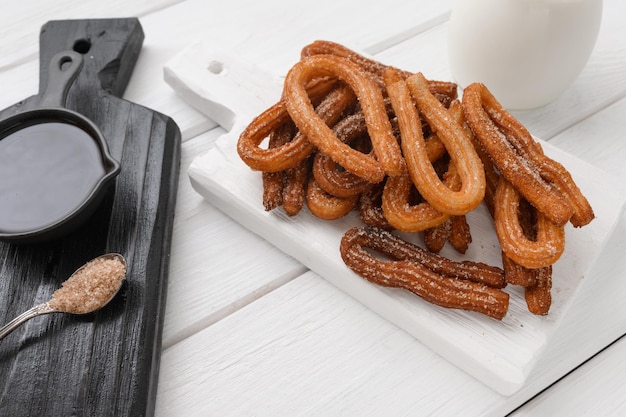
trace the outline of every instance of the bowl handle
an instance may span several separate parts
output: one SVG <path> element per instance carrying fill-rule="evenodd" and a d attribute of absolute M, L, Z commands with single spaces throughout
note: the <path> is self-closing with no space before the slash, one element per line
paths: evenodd
<path fill-rule="evenodd" d="M 81 54 L 71 51 L 65 51 L 55 54 L 50 62 L 49 66 L 47 87 L 39 103 L 39 108 L 51 108 L 64 107 L 69 89 L 79 73 L 83 65 L 83 58 Z"/>

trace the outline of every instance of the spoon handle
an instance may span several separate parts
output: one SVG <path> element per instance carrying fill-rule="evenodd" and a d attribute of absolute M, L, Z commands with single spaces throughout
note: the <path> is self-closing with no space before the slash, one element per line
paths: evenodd
<path fill-rule="evenodd" d="M 47 314 L 57 312 L 56 310 L 49 306 L 48 302 L 46 302 L 35 306 L 18 316 L 4 326 L 5 327 L 0 328 L 0 340 L 1 340 L 22 324 L 28 320 L 39 315 Z"/>

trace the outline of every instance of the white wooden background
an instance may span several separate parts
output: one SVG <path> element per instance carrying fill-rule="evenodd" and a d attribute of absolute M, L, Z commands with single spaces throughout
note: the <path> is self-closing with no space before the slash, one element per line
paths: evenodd
<path fill-rule="evenodd" d="M 446 31 L 451 1 L 389 0 L 373 4 L 352 0 L 341 2 L 324 0 L 304 6 L 284 0 L 208 2 L 204 0 L 84 1 L 2 0 L 0 51 L 0 109 L 38 92 L 38 37 L 40 26 L 50 19 L 139 16 L 146 35 L 144 48 L 124 98 L 173 116 L 183 131 L 183 165 L 176 217 L 157 406 L 157 416 L 198 416 L 357 415 L 386 416 L 456 415 L 471 416 L 584 415 L 626 415 L 626 342 L 619 337 L 626 333 L 626 261 L 623 223 L 600 260 L 602 269 L 595 283 L 580 294 L 525 387 L 512 397 L 502 397 L 436 355 L 414 339 L 231 220 L 192 190 L 184 171 L 193 158 L 207 150 L 225 131 L 182 100 L 163 80 L 163 65 L 186 46 L 199 40 L 211 42 L 274 73 L 283 73 L 297 59 L 300 48 L 315 39 L 331 39 L 373 54 L 382 61 L 402 67 L 420 57 L 418 70 L 432 78 L 451 79 L 447 66 Z M 623 21 L 626 5 L 622 0 L 605 0 L 601 31 L 590 62 L 575 83 L 556 101 L 542 109 L 516 114 L 533 133 L 622 179 L 626 176 L 626 32 Z M 598 323 L 593 339 L 578 332 L 581 323 Z M 618 317 L 607 326 L 606 313 Z M 621 191 L 626 194 L 626 184 L 621 180 Z"/>

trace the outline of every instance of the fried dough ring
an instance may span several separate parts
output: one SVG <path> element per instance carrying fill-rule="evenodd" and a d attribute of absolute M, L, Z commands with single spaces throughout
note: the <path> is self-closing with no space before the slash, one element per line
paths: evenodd
<path fill-rule="evenodd" d="M 347 197 L 359 194 L 370 188 L 371 184 L 370 182 L 347 171 L 339 169 L 334 161 L 328 156 L 318 152 L 315 156 L 313 166 L 312 172 L 318 184 L 323 190 L 332 195 L 339 197 Z"/>
<path fill-rule="evenodd" d="M 282 196 L 283 188 L 283 172 L 262 172 L 263 194 L 262 200 L 265 211 L 270 211 L 278 207 L 282 206 L 283 202 Z"/>
<path fill-rule="evenodd" d="M 550 159 L 541 153 L 542 166 L 545 177 L 551 181 L 557 189 L 563 193 L 570 203 L 573 209 L 573 213 L 570 219 L 570 223 L 575 227 L 581 227 L 591 222 L 595 217 L 594 211 L 588 201 L 581 192 L 568 171 L 559 163 Z"/>
<path fill-rule="evenodd" d="M 534 314 L 539 315 L 547 315 L 549 311 L 552 301 L 551 293 L 552 283 L 552 266 L 531 270 L 535 276 L 535 282 L 533 285 L 525 287 L 525 299 L 529 311 Z"/>
<path fill-rule="evenodd" d="M 363 178 L 358 176 L 347 170 L 339 170 L 336 162 L 329 156 L 320 152 L 317 152 L 314 159 L 313 168 L 313 174 L 319 186 L 325 191 L 333 195 L 340 197 L 346 197 L 361 193 L 370 187 L 372 183 Z M 344 143 L 349 144 L 359 139 L 365 139 L 369 142 L 367 135 L 367 128 L 363 114 L 360 111 L 344 118 L 333 127 L 333 133 Z M 357 148 L 357 152 L 362 150 Z"/>
<path fill-rule="evenodd" d="M 563 253 L 565 244 L 565 231 L 563 226 L 558 226 L 553 223 L 541 212 L 537 212 L 536 231 L 536 236 L 534 240 L 527 238 L 519 218 L 519 208 L 521 196 L 509 181 L 501 177 L 496 190 L 494 202 L 495 210 L 494 222 L 499 241 L 504 253 L 516 263 L 527 268 L 541 268 L 551 265 L 557 261 Z"/>
<path fill-rule="evenodd" d="M 340 218 L 348 214 L 355 207 L 358 200 L 358 195 L 354 195 L 347 198 L 337 197 L 327 193 L 319 187 L 314 178 L 309 178 L 308 185 L 306 191 L 306 200 L 307 206 L 313 215 L 319 218 L 327 220 L 332 220 Z"/>
<path fill-rule="evenodd" d="M 359 214 L 361 219 L 365 225 L 377 227 L 386 230 L 391 230 L 394 228 L 389 223 L 384 214 L 382 207 L 382 198 L 385 182 L 381 182 L 373 185 L 367 190 L 360 194 L 358 204 Z"/>
<path fill-rule="evenodd" d="M 415 184 L 408 173 L 397 177 L 388 178 L 383 189 L 381 208 L 384 216 L 392 227 L 398 230 L 406 232 L 421 232 L 438 226 L 448 220 L 451 216 L 436 209 L 426 201 L 411 205 L 410 199 L 412 190 Z M 438 160 L 446 151 L 435 133 L 425 143 L 426 155 L 431 162 Z M 444 175 L 444 184 L 454 190 L 460 188 L 460 178 L 453 163 L 448 163 L 448 170 Z"/>
<path fill-rule="evenodd" d="M 460 253 L 463 254 L 467 251 L 472 240 L 470 228 L 465 215 L 453 216 L 439 225 L 424 231 L 424 242 L 429 250 L 436 253 L 440 252 L 443 248 L 446 242 L 450 242 L 451 246 Z M 448 170 L 444 175 L 444 180 L 448 186 L 456 190 L 460 187 L 460 180 L 456 174 L 456 168 L 448 162 Z M 464 126 L 464 122 L 459 100 L 454 100 L 450 103 L 449 110 L 450 114 L 460 125 Z M 430 161 L 440 161 L 440 156 L 430 145 L 434 142 L 430 140 L 426 142 L 426 146 Z M 442 144 L 443 153 L 445 153 L 445 148 Z M 435 135 L 437 142 L 441 143 Z"/>
<path fill-rule="evenodd" d="M 328 41 L 318 40 L 306 46 L 301 51 L 301 58 L 316 55 L 331 55 L 347 59 L 358 65 L 362 69 L 367 72 L 377 85 L 383 90 L 386 88 L 383 75 L 386 70 L 393 67 L 383 64 L 375 60 L 366 57 L 338 43 Z M 432 94 L 434 95 L 443 103 L 449 102 L 457 97 L 457 83 L 446 81 L 429 80 L 429 88 Z M 397 70 L 403 79 L 408 78 L 412 73 L 408 71 Z"/>
<path fill-rule="evenodd" d="M 449 219 L 450 215 L 435 209 L 432 205 L 425 201 L 412 205 L 410 201 L 411 190 L 415 185 L 408 174 L 392 177 L 388 177 L 383 190 L 382 201 L 382 209 L 385 217 L 391 226 L 398 230 L 406 232 L 420 232 L 436 226 Z"/>
<path fill-rule="evenodd" d="M 450 232 L 448 240 L 453 248 L 461 254 L 465 254 L 472 240 L 470 228 L 465 215 L 460 216 L 451 216 L 450 221 Z M 470 129 L 467 126 L 464 119 L 461 103 L 459 100 L 453 99 L 449 106 L 449 112 L 451 116 L 461 127 L 466 134 L 473 146 L 474 144 L 474 139 Z M 486 186 L 485 193 L 486 197 L 489 186 L 488 181 L 488 175 L 487 171 L 488 167 L 484 166 L 483 158 L 479 152 L 476 153 L 483 164 L 485 171 Z M 445 175 L 453 175 L 455 169 L 450 169 Z"/>
<path fill-rule="evenodd" d="M 290 141 L 278 147 L 263 149 L 259 147 L 264 139 L 283 124 L 290 120 L 284 98 L 260 114 L 246 127 L 239 137 L 237 145 L 237 151 L 240 157 L 251 169 L 267 172 L 278 172 L 295 166 L 308 156 L 315 150 L 315 146 L 300 132 Z M 308 90 L 313 103 L 318 103 L 319 117 L 327 123 L 335 123 L 345 108 L 354 101 L 354 95 L 332 88 L 337 84 L 335 80 L 319 79 L 311 82 Z"/>
<path fill-rule="evenodd" d="M 294 165 L 281 171 L 262 171 L 263 187 L 263 202 L 265 209 L 269 211 L 281 205 L 289 216 L 294 216 L 299 213 L 305 203 L 306 185 L 310 164 L 307 157 Z M 332 91 L 322 99 L 316 110 L 326 123 L 333 124 L 338 118 L 345 107 L 355 100 L 349 90 L 344 91 L 340 88 Z M 270 133 L 268 151 L 279 149 L 286 149 L 286 145 L 291 142 L 301 142 L 305 137 L 297 131 L 292 120 L 288 119 Z"/>
<path fill-rule="evenodd" d="M 522 266 L 516 263 L 503 252 L 502 253 L 502 264 L 507 284 L 516 285 L 526 287 L 534 285 L 536 282 L 536 276 L 535 272 L 540 269 L 530 269 Z"/>
<path fill-rule="evenodd" d="M 286 171 L 279 171 L 277 172 L 262 172 L 263 192 L 263 204 L 266 211 L 270 211 L 283 205 L 284 176 Z M 285 144 L 291 140 L 295 134 L 297 127 L 289 120 L 270 133 L 268 147 L 270 149 L 277 148 Z"/>
<path fill-rule="evenodd" d="M 363 56 L 342 45 L 328 41 L 316 41 L 304 47 L 301 51 L 301 58 L 304 58 L 317 55 L 329 55 L 346 59 L 357 65 L 370 76 L 370 77 L 378 86 L 382 91 L 385 87 L 382 76 L 383 73 L 389 66 Z M 402 71 L 405 77 L 409 76 L 410 72 Z"/>
<path fill-rule="evenodd" d="M 289 216 L 294 216 L 300 212 L 304 205 L 306 194 L 306 188 L 310 164 L 310 158 L 307 158 L 294 167 L 287 169 L 284 173 L 283 198 L 283 208 Z"/>
<path fill-rule="evenodd" d="M 396 114 L 402 138 L 402 150 L 411 177 L 416 187 L 427 202 L 439 211 L 452 215 L 464 215 L 478 206 L 483 199 L 486 185 L 483 166 L 470 140 L 461 127 L 450 115 L 447 109 L 428 91 L 428 82 L 421 73 L 414 74 L 405 81 L 398 81 L 399 75 L 389 70 L 385 73 L 387 84 L 387 90 Z M 445 185 L 437 174 L 427 154 L 420 121 L 418 109 L 436 133 L 439 140 L 443 142 L 461 181 L 461 189 L 455 190 Z"/>
<path fill-rule="evenodd" d="M 544 155 L 540 145 L 532 137 L 525 127 L 506 111 L 483 84 L 475 83 L 465 87 L 462 104 L 466 120 L 481 145 L 493 161 L 500 173 L 518 189 L 521 194 L 556 225 L 561 226 L 571 220 L 574 225 L 579 227 L 588 223 L 594 218 L 593 210 L 574 182 L 569 172 L 560 164 Z"/>
<path fill-rule="evenodd" d="M 436 253 L 438 253 L 442 250 L 449 238 L 451 233 L 451 222 L 450 218 L 449 218 L 440 224 L 428 229 L 424 230 L 423 237 L 424 243 L 429 251 Z"/>
<path fill-rule="evenodd" d="M 453 248 L 458 252 L 462 254 L 465 254 L 469 247 L 469 245 L 472 241 L 472 238 L 469 225 L 467 222 L 466 216 L 453 216 L 450 218 L 451 226 L 450 236 L 449 234 L 448 240 Z"/>
<path fill-rule="evenodd" d="M 358 233 L 368 235 L 368 247 L 384 254 L 395 260 L 407 260 L 419 263 L 438 274 L 453 278 L 477 282 L 495 288 L 503 288 L 506 284 L 504 280 L 504 274 L 502 269 L 479 262 L 467 261 L 455 262 L 445 257 L 427 251 L 416 245 L 406 241 L 390 232 L 374 227 L 362 227 Z"/>
<path fill-rule="evenodd" d="M 315 55 L 302 59 L 289 70 L 284 83 L 284 95 L 288 112 L 298 127 L 321 152 L 330 156 L 345 169 L 373 183 L 381 182 L 385 175 L 399 175 L 406 170 L 399 145 L 393 133 L 390 121 L 387 116 L 382 92 L 365 74 L 358 66 L 348 60 L 329 55 Z M 344 82 L 353 90 L 358 99 L 366 121 L 368 130 L 376 156 L 376 160 L 356 151 L 340 141 L 314 111 L 305 87 L 311 80 L 325 76 L 335 77 Z"/>
<path fill-rule="evenodd" d="M 340 252 L 343 260 L 350 269 L 369 281 L 382 286 L 402 288 L 410 291 L 427 301 L 443 307 L 461 309 L 478 312 L 499 320 L 505 316 L 508 309 L 509 299 L 508 294 L 497 288 L 454 276 L 462 265 L 468 267 L 468 263 L 457 263 L 423 250 L 381 229 L 369 228 L 352 228 L 345 233 L 341 241 Z M 473 263 L 468 272 L 472 275 L 483 276 L 486 270 L 492 272 L 498 269 L 484 264 Z M 393 259 L 388 261 L 377 258 L 368 252 L 365 248 L 376 250 Z M 447 265 L 443 268 L 434 260 L 443 262 Z"/>

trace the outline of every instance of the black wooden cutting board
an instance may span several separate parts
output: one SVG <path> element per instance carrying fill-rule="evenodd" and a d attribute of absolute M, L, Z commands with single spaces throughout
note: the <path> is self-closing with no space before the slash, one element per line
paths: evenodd
<path fill-rule="evenodd" d="M 90 259 L 107 252 L 119 252 L 127 258 L 129 265 L 126 283 L 114 301 L 99 312 L 85 316 L 54 314 L 34 318 L 0 342 L 0 416 L 148 416 L 153 415 L 158 374 L 172 227 L 180 161 L 180 132 L 172 118 L 120 98 L 129 81 L 144 39 L 143 31 L 137 18 L 52 21 L 42 27 L 40 38 L 40 67 L 39 94 L 0 112 L 0 118 L 33 107 L 46 87 L 48 63 L 53 55 L 64 50 L 74 50 L 83 54 L 86 63 L 69 93 L 66 107 L 83 114 L 99 126 L 109 146 L 112 156 L 122 163 L 121 173 L 94 216 L 74 233 L 56 241 L 33 245 L 0 244 L 0 326 L 36 304 L 47 301 L 54 290 L 78 267 Z"/>

